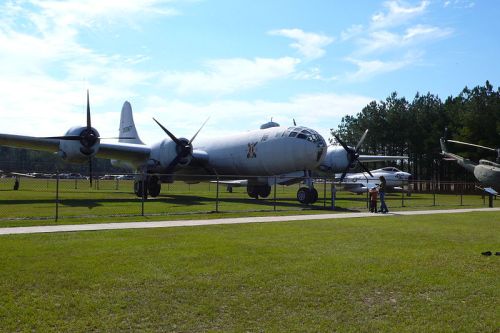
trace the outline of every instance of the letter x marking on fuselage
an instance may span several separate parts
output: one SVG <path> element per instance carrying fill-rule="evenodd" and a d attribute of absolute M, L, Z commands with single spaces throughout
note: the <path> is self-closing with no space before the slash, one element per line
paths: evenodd
<path fill-rule="evenodd" d="M 256 143 L 248 143 L 248 147 L 247 158 L 256 158 L 256 146 L 258 142 L 254 142 Z"/>

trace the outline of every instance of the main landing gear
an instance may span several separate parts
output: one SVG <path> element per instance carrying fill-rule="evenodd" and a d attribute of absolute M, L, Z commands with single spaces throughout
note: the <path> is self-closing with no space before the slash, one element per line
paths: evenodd
<path fill-rule="evenodd" d="M 161 188 L 161 183 L 159 177 L 154 175 L 152 176 L 146 176 L 146 178 L 144 181 L 141 176 L 141 178 L 134 181 L 134 190 L 135 194 L 139 197 L 143 197 L 143 195 L 146 199 L 148 195 L 152 197 L 156 197 L 160 194 Z"/>
<path fill-rule="evenodd" d="M 269 195 L 271 191 L 271 186 L 267 185 L 248 185 L 247 187 L 247 191 L 248 195 L 252 198 L 258 199 L 259 197 L 263 198 L 267 198 Z"/>

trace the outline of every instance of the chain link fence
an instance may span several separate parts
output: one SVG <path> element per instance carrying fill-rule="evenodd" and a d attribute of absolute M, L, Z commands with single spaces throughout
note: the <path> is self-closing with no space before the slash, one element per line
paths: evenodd
<path fill-rule="evenodd" d="M 161 184 L 161 192 L 153 197 L 144 193 L 137 193 L 138 188 L 148 188 L 151 177 L 136 174 L 118 175 L 98 175 L 93 181 L 91 187 L 89 179 L 73 174 L 34 174 L 33 178 L 21 177 L 8 177 L 0 178 L 0 220 L 23 219 L 48 219 L 85 218 L 89 219 L 106 217 L 155 216 L 221 213 L 270 212 L 290 212 L 332 210 L 333 203 L 336 211 L 368 211 L 369 199 L 367 191 L 360 194 L 352 193 L 330 179 L 321 178 L 312 179 L 317 193 L 317 201 L 312 204 L 301 204 L 297 199 L 297 191 L 304 186 L 306 180 L 290 185 L 285 184 L 295 182 L 297 178 L 269 177 L 250 177 L 240 181 L 235 177 L 219 177 L 200 175 L 174 175 L 173 181 L 178 177 L 183 180 Z M 488 199 L 475 183 L 423 181 L 413 181 L 408 184 L 401 183 L 402 190 L 386 194 L 386 202 L 390 210 L 449 208 L 474 207 L 488 207 Z M 255 198 L 250 198 L 247 185 L 261 184 L 266 179 L 269 185 L 259 188 L 260 194 Z M 164 180 L 173 180 L 171 175 L 156 175 Z M 335 201 L 331 192 L 335 188 Z"/>

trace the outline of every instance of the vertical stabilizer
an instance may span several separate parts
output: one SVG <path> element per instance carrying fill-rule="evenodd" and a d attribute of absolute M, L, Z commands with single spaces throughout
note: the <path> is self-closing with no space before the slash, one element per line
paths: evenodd
<path fill-rule="evenodd" d="M 119 137 L 129 137 L 126 139 L 119 139 L 119 142 L 127 143 L 140 144 L 144 144 L 140 139 L 137 132 L 133 118 L 132 110 L 131 105 L 128 101 L 125 101 L 122 108 L 121 113 L 119 132 Z"/>

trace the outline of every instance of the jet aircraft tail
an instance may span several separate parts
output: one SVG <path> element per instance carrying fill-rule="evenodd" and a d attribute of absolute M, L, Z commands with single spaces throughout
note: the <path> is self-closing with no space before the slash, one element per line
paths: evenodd
<path fill-rule="evenodd" d="M 133 117 L 131 104 L 127 101 L 125 101 L 122 108 L 121 113 L 119 132 L 119 137 L 128 137 L 125 139 L 119 139 L 119 142 L 127 143 L 140 144 L 144 144 L 139 137 L 136 129 Z"/>

